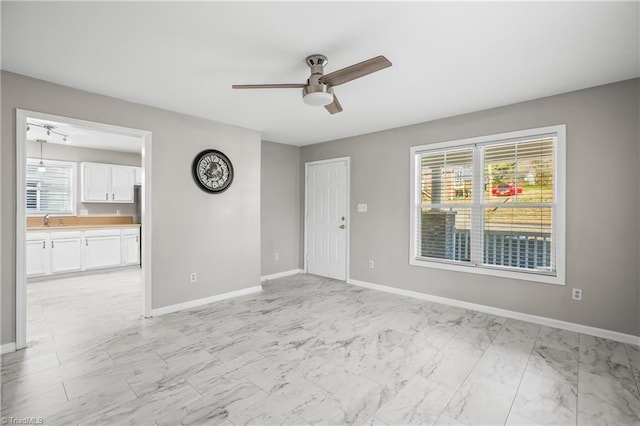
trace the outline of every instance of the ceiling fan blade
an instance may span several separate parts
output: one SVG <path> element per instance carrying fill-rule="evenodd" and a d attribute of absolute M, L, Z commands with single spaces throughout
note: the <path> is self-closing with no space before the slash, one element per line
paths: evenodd
<path fill-rule="evenodd" d="M 232 89 L 261 89 L 282 88 L 302 88 L 306 87 L 306 84 L 251 84 L 247 85 L 232 85 Z"/>
<path fill-rule="evenodd" d="M 332 115 L 339 112 L 343 111 L 343 109 L 335 94 L 333 96 L 333 102 L 327 105 L 325 105 L 326 110 Z"/>
<path fill-rule="evenodd" d="M 385 57 L 381 55 L 370 59 L 333 72 L 325 75 L 320 78 L 321 83 L 334 87 L 378 71 L 391 66 L 393 64 Z"/>

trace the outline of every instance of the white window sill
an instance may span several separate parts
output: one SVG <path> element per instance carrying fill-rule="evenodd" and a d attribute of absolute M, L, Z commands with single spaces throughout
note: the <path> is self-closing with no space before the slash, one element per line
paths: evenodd
<path fill-rule="evenodd" d="M 533 272 L 521 272 L 497 268 L 469 266 L 455 263 L 420 260 L 414 258 L 410 258 L 410 265 L 424 267 L 440 269 L 477 274 L 497 277 L 531 281 L 547 284 L 561 285 L 565 286 L 565 278 L 559 274 L 555 275 L 540 274 Z"/>

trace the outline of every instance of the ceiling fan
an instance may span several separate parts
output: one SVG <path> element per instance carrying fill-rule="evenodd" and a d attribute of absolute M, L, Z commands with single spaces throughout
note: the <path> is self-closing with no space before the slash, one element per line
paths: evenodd
<path fill-rule="evenodd" d="M 324 75 L 324 68 L 328 62 L 326 56 L 319 54 L 314 54 L 306 58 L 306 62 L 311 70 L 311 74 L 306 84 L 264 84 L 232 85 L 232 89 L 258 89 L 281 88 L 302 88 L 303 98 L 304 102 L 310 105 L 320 106 L 323 105 L 329 113 L 334 114 L 343 110 L 341 105 L 334 93 L 333 87 L 340 85 L 391 66 L 392 64 L 388 59 L 381 55 L 370 59 Z"/>

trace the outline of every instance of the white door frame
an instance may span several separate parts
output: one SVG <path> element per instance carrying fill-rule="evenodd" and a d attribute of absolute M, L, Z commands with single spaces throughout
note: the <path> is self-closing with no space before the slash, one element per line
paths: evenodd
<path fill-rule="evenodd" d="M 152 132 L 148 131 L 118 126 L 32 111 L 17 109 L 16 114 L 16 197 L 15 201 L 16 211 L 16 294 L 15 302 L 16 326 L 16 350 L 26 347 L 26 207 L 24 202 L 26 195 L 26 128 L 27 118 L 34 118 L 67 123 L 93 130 L 144 138 L 141 154 L 143 172 L 142 201 L 141 211 L 142 219 L 142 260 L 143 294 L 142 312 L 145 317 L 151 317 L 151 297 L 152 293 L 151 266 L 151 153 Z"/>
<path fill-rule="evenodd" d="M 344 162 L 346 163 L 346 209 L 346 219 L 345 223 L 347 232 L 346 235 L 345 277 L 347 281 L 350 279 L 349 271 L 350 261 L 350 211 L 351 207 L 350 202 L 350 156 L 343 157 L 307 162 L 305 162 L 305 170 L 304 215 L 304 270 L 305 274 L 308 273 L 308 239 L 307 235 L 308 229 L 307 221 L 308 213 L 308 174 L 309 166 L 331 163 Z"/>

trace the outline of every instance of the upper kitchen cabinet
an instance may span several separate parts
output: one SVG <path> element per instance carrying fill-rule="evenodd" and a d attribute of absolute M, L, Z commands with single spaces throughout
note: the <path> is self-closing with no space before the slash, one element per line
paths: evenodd
<path fill-rule="evenodd" d="M 117 202 L 121 202 L 134 203 L 134 172 L 133 168 L 124 166 L 112 166 L 111 173 L 111 179 L 112 201 Z"/>
<path fill-rule="evenodd" d="M 116 203 L 134 203 L 134 171 L 132 167 L 125 166 L 85 162 L 81 164 L 81 179 L 82 191 L 81 202 Z"/>

